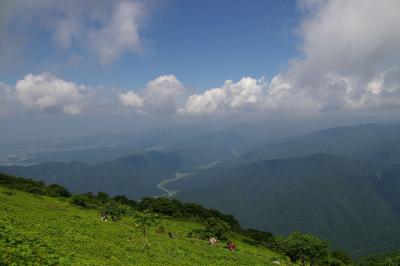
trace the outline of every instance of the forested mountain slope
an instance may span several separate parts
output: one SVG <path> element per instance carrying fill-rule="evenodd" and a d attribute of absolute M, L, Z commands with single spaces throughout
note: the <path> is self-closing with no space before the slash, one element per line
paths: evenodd
<path fill-rule="evenodd" d="M 400 172 L 381 172 L 376 168 L 368 163 L 327 154 L 316 154 L 308 156 L 288 159 L 282 159 L 256 162 L 248 165 L 221 172 L 215 178 L 211 178 L 200 187 L 178 193 L 178 198 L 190 201 L 195 201 L 210 207 L 234 214 L 246 226 L 262 229 L 267 229 L 278 234 L 286 234 L 292 231 L 298 230 L 315 234 L 330 240 L 336 245 L 345 248 L 355 254 L 361 254 L 400 247 L 400 215 L 395 210 L 398 205 L 398 189 L 389 184 L 398 183 L 400 179 Z"/>

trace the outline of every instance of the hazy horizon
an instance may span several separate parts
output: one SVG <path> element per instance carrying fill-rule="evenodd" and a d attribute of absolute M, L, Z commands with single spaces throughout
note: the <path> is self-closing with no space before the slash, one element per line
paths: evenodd
<path fill-rule="evenodd" d="M 0 7 L 0 110 L 1 139 L 34 139 L 84 136 L 101 132 L 121 132 L 190 125 L 218 130 L 236 123 L 267 120 L 333 120 L 331 125 L 338 125 L 338 121 L 354 124 L 384 121 L 398 121 L 400 112 L 400 53 L 398 1 L 308 1 L 238 1 L 233 4 L 229 1 L 205 1 L 193 3 L 182 1 L 71 1 L 64 3 L 19 0 L 1 2 Z M 320 126 L 328 127 L 326 121 Z"/>

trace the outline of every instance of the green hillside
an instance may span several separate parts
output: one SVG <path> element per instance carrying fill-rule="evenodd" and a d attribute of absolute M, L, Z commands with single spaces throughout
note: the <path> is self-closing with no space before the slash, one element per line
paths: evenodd
<path fill-rule="evenodd" d="M 268 232 L 242 228 L 239 223 L 233 216 L 192 203 L 183 203 L 175 199 L 163 198 L 144 198 L 138 202 L 129 199 L 122 195 L 111 197 L 103 192 L 74 195 L 60 185 L 50 184 L 0 173 L 0 265 L 227 265 L 314 265 L 339 266 L 352 265 L 353 261 L 346 252 L 331 249 L 327 242 L 312 235 L 295 232 L 286 237 L 276 236 Z M 220 240 L 210 246 L 207 241 L 210 237 Z"/>
<path fill-rule="evenodd" d="M 362 255 L 396 249 L 400 248 L 400 216 L 396 209 L 399 205 L 398 192 L 399 170 L 380 171 L 368 163 L 327 154 L 315 154 L 309 156 L 280 160 L 261 161 L 218 172 L 214 169 L 213 175 L 203 180 L 202 185 L 176 194 L 179 199 L 199 203 L 206 207 L 213 208 L 232 214 L 244 225 L 253 228 L 270 231 L 275 234 L 288 234 L 294 231 L 299 231 L 314 234 L 330 241 L 337 247 L 343 248 L 355 255 Z"/>
<path fill-rule="evenodd" d="M 17 261 L 17 265 L 33 263 L 39 265 L 54 265 L 58 263 L 65 265 L 75 264 L 84 265 L 270 265 L 279 255 L 265 248 L 245 244 L 238 235 L 233 234 L 231 238 L 237 243 L 238 252 L 230 252 L 225 247 L 225 242 L 215 246 L 209 246 L 206 240 L 191 239 L 186 237 L 191 230 L 202 227 L 198 223 L 165 218 L 160 221 L 166 232 L 157 233 L 157 227 L 152 228 L 149 234 L 150 247 L 146 248 L 144 244 L 144 238 L 140 231 L 134 226 L 133 220 L 128 217 L 116 222 L 101 222 L 98 211 L 72 206 L 66 199 L 43 196 L 35 196 L 26 192 L 14 191 L 15 195 L 4 187 L 0 187 L 0 265 L 2 258 Z M 167 234 L 168 230 L 175 233 L 177 238 L 170 239 Z M 284 261 L 280 260 L 282 265 L 287 265 Z"/>
<path fill-rule="evenodd" d="M 400 252 L 396 251 L 398 252 L 392 252 L 372 255 L 362 258 L 358 261 L 358 265 L 361 266 L 396 266 L 400 265 Z"/>

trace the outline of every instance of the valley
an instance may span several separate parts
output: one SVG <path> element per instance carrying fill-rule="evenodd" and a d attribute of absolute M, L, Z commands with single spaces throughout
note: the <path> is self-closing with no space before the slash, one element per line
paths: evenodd
<path fill-rule="evenodd" d="M 266 129 L 257 133 L 236 127 L 211 134 L 196 136 L 190 142 L 186 140 L 169 147 L 167 151 L 150 150 L 121 157 L 112 160 L 94 163 L 71 161 L 50 161 L 29 165 L 16 165 L 0 166 L 0 172 L 8 173 L 62 185 L 76 193 L 84 193 L 90 191 L 103 191 L 112 195 L 124 194 L 133 199 L 145 197 L 168 197 L 190 202 L 196 202 L 210 208 L 214 208 L 236 216 L 244 226 L 284 235 L 294 231 L 311 233 L 327 239 L 336 247 L 345 249 L 357 256 L 400 248 L 400 201 L 398 197 L 400 191 L 399 146 L 400 124 L 367 124 L 323 129 L 301 135 L 282 138 L 274 137 L 270 140 L 265 135 L 269 130 L 268 126 L 253 126 Z M 264 144 L 246 146 L 241 140 L 251 136 L 258 143 Z M 240 150 L 241 157 L 232 154 L 232 150 Z"/>
<path fill-rule="evenodd" d="M 47 0 L 0 0 L 0 266 L 29 265 L 58 265 L 251 266 L 400 266 L 400 0 L 252 0 L 248 1 L 120 0 L 51 1 Z"/>

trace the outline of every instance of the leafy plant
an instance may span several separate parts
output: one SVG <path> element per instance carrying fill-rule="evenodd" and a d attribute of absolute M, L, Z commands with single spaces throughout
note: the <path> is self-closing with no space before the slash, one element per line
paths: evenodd
<path fill-rule="evenodd" d="M 106 202 L 103 210 L 106 214 L 116 217 L 116 219 L 120 219 L 122 215 L 127 214 L 128 214 L 131 212 L 131 208 L 129 206 L 122 204 L 119 203 L 113 200 L 108 200 L 110 201 Z"/>
<path fill-rule="evenodd" d="M 57 184 L 51 184 L 47 186 L 47 193 L 49 196 L 58 197 L 56 196 L 63 197 L 70 197 L 71 195 L 71 193 L 65 188 Z"/>
<path fill-rule="evenodd" d="M 149 247 L 148 234 L 149 228 L 154 226 L 158 224 L 159 222 L 158 217 L 159 216 L 155 214 L 147 211 L 143 212 L 136 212 L 134 215 L 134 223 L 136 227 L 140 229 L 143 234 L 144 238 L 144 243 L 145 247 Z"/>
<path fill-rule="evenodd" d="M 231 230 L 231 228 L 228 223 L 225 222 L 217 218 L 211 217 L 206 219 L 204 223 L 205 227 L 205 229 L 196 229 L 189 232 L 188 236 L 190 237 L 203 239 L 207 239 L 210 237 L 216 237 L 219 239 L 223 240 L 227 239 L 227 235 Z"/>
<path fill-rule="evenodd" d="M 107 193 L 103 192 L 98 192 L 96 196 L 96 199 L 100 201 L 102 203 L 106 203 L 110 198 L 110 197 Z"/>
<path fill-rule="evenodd" d="M 85 197 L 81 195 L 74 195 L 70 200 L 71 204 L 75 205 L 76 206 L 84 207 L 88 207 L 87 201 Z"/>
<path fill-rule="evenodd" d="M 299 262 L 303 264 L 301 265 L 306 265 L 306 263 L 310 263 L 310 265 L 322 265 L 319 262 L 329 257 L 329 250 L 327 242 L 324 241 L 314 236 L 298 232 L 294 232 L 285 239 L 282 239 L 281 248 L 284 254 L 290 258 L 292 262 Z"/>

